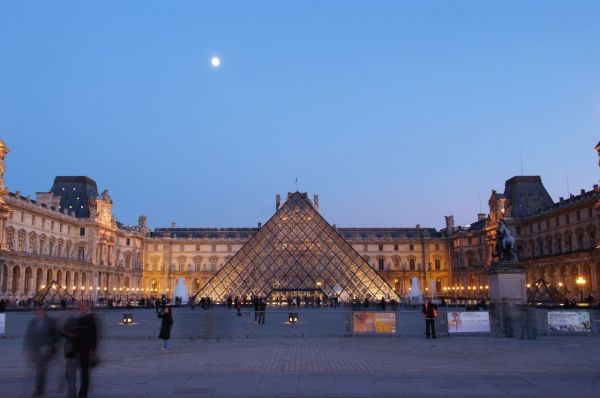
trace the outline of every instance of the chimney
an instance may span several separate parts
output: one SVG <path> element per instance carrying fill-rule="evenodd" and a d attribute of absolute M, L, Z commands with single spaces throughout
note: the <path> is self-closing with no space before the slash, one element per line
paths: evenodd
<path fill-rule="evenodd" d="M 258 222 L 257 226 L 258 224 L 258 229 L 262 228 L 262 224 L 263 223 L 259 222 Z"/>
<path fill-rule="evenodd" d="M 319 210 L 319 198 L 318 194 L 314 194 L 313 198 L 313 202 L 316 209 Z"/>
<path fill-rule="evenodd" d="M 597 189 L 598 188 L 598 184 L 594 184 L 593 187 L 593 189 Z"/>
<path fill-rule="evenodd" d="M 420 229 L 420 224 L 416 224 L 416 229 Z"/>
<path fill-rule="evenodd" d="M 281 203 L 281 196 L 280 194 L 276 194 L 276 211 L 278 211 L 280 207 Z"/>
<path fill-rule="evenodd" d="M 585 194 L 585 189 L 581 189 L 580 191 L 581 195 Z"/>
<path fill-rule="evenodd" d="M 172 222 L 171 224 L 171 228 L 177 228 L 176 222 Z"/>
<path fill-rule="evenodd" d="M 564 201 L 564 197 L 559 197 L 559 202 L 563 202 Z"/>
<path fill-rule="evenodd" d="M 138 219 L 138 226 L 141 227 L 146 227 L 147 223 L 147 219 L 145 215 L 140 215 Z"/>
<path fill-rule="evenodd" d="M 449 215 L 451 216 L 445 216 L 446 226 L 446 228 L 448 232 L 452 232 L 454 229 L 454 219 L 453 215 Z"/>
<path fill-rule="evenodd" d="M 486 214 L 484 213 L 478 213 L 477 216 L 478 221 L 482 221 L 486 219 Z"/>

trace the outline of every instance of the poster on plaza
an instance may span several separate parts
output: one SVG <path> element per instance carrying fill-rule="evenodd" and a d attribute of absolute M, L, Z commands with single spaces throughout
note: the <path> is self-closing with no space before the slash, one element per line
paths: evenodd
<path fill-rule="evenodd" d="M 353 312 L 353 327 L 354 333 L 385 334 L 391 334 L 396 333 L 396 313 L 392 312 Z"/>
<path fill-rule="evenodd" d="M 448 327 L 449 333 L 461 333 L 490 332 L 490 325 L 489 312 L 485 311 L 479 312 L 465 312 L 451 311 L 447 313 Z"/>
<path fill-rule="evenodd" d="M 548 311 L 548 330 L 554 332 L 591 332 L 591 324 L 589 314 L 587 311 Z"/>
<path fill-rule="evenodd" d="M 4 335 L 5 334 L 6 318 L 6 314 L 4 313 L 0 313 L 0 335 Z"/>

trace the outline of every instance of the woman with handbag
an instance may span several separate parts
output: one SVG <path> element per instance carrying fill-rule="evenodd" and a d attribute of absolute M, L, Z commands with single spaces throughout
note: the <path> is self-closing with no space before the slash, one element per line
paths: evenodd
<path fill-rule="evenodd" d="M 163 340 L 163 346 L 161 349 L 165 350 L 169 348 L 169 342 L 171 329 L 174 322 L 172 317 L 171 308 L 167 305 L 163 310 L 158 312 L 158 317 L 161 318 L 161 325 L 160 332 L 158 337 Z"/>

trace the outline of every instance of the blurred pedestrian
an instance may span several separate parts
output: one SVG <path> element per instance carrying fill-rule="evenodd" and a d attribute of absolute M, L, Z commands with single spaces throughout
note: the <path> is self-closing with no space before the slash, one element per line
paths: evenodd
<path fill-rule="evenodd" d="M 235 300 L 235 307 L 237 314 L 237 316 L 242 316 L 241 309 L 241 303 L 238 297 L 236 297 Z"/>
<path fill-rule="evenodd" d="M 1 299 L 0 302 L 0 313 L 4 313 L 6 309 L 6 305 L 7 305 L 5 300 L 3 299 Z"/>
<path fill-rule="evenodd" d="M 169 348 L 169 342 L 171 330 L 173 323 L 173 319 L 170 306 L 167 306 L 159 312 L 158 317 L 161 318 L 161 323 L 160 332 L 158 337 L 163 340 L 163 346 L 161 349 L 165 350 Z"/>
<path fill-rule="evenodd" d="M 64 357 L 66 362 L 65 367 L 65 379 L 67 386 L 67 398 L 74 398 L 77 396 L 76 391 L 76 377 L 78 362 L 76 348 L 76 342 L 77 336 L 75 326 L 78 319 L 74 316 L 70 316 L 65 320 L 59 334 L 65 339 L 64 346 Z"/>
<path fill-rule="evenodd" d="M 423 305 L 423 309 L 422 311 L 424 315 L 425 319 L 426 329 L 426 338 L 429 339 L 431 335 L 431 337 L 436 339 L 436 335 L 435 324 L 437 316 L 437 305 L 432 303 L 431 298 Z"/>
<path fill-rule="evenodd" d="M 88 394 L 90 379 L 90 374 L 91 368 L 95 367 L 99 361 L 97 354 L 98 338 L 99 331 L 98 324 L 94 316 L 91 312 L 91 303 L 82 300 L 79 305 L 80 312 L 76 320 L 74 329 L 75 341 L 75 351 L 77 358 L 80 371 L 80 381 L 81 383 L 78 398 L 86 398 Z"/>
<path fill-rule="evenodd" d="M 381 311 L 385 311 L 386 309 L 386 302 L 384 297 L 382 295 L 382 297 L 380 301 L 380 305 Z"/>
<path fill-rule="evenodd" d="M 29 323 L 26 332 L 24 340 L 24 350 L 29 360 L 33 363 L 35 370 L 35 386 L 33 396 L 41 396 L 45 394 L 47 370 L 49 362 L 56 352 L 56 347 L 58 340 L 58 330 L 55 322 L 52 318 L 48 317 L 44 309 L 40 304 L 34 307 L 33 313 L 34 317 Z"/>
<path fill-rule="evenodd" d="M 258 300 L 259 304 L 259 315 L 258 322 L 259 324 L 263 324 L 265 323 L 265 319 L 266 305 L 267 307 L 266 301 L 263 297 Z"/>
<path fill-rule="evenodd" d="M 502 324 L 505 337 L 509 338 L 513 337 L 512 315 L 512 304 L 508 301 L 506 297 L 502 297 L 502 305 L 501 309 L 502 313 Z"/>

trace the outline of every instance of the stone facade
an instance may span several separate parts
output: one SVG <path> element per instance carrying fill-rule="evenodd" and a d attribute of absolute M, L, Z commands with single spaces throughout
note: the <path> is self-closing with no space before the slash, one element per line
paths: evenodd
<path fill-rule="evenodd" d="M 55 280 L 78 298 L 107 298 L 120 299 L 171 295 L 178 278 L 184 279 L 191 295 L 200 289 L 261 228 L 207 228 L 147 228 L 146 216 L 140 216 L 138 226 L 126 226 L 116 221 L 112 213 L 112 201 L 107 190 L 98 195 L 95 182 L 87 177 L 57 177 L 50 192 L 38 192 L 35 200 L 18 192 L 9 192 L 4 185 L 4 159 L 8 149 L 0 139 L 0 298 L 30 298 L 37 290 Z M 560 287 L 567 296 L 575 297 L 582 292 L 597 295 L 600 291 L 600 261 L 598 241 L 600 190 L 585 191 L 554 203 L 545 190 L 540 178 L 534 175 L 509 178 L 503 194 L 493 191 L 489 201 L 489 214 L 479 214 L 476 222 L 462 227 L 455 227 L 453 217 L 446 217 L 446 228 L 439 230 L 417 226 L 413 228 L 353 228 L 333 227 L 400 296 L 408 296 L 411 277 L 417 277 L 425 293 L 434 285 L 438 293 L 451 297 L 479 298 L 488 296 L 489 284 L 487 274 L 494 258 L 494 240 L 498 220 L 503 219 L 516 235 L 520 262 L 527 269 L 528 281 L 532 283 L 541 278 Z M 579 276 L 587 281 L 582 287 L 574 284 Z M 276 195 L 276 210 L 281 206 L 281 197 Z M 312 202 L 318 210 L 319 201 L 316 194 Z"/>

